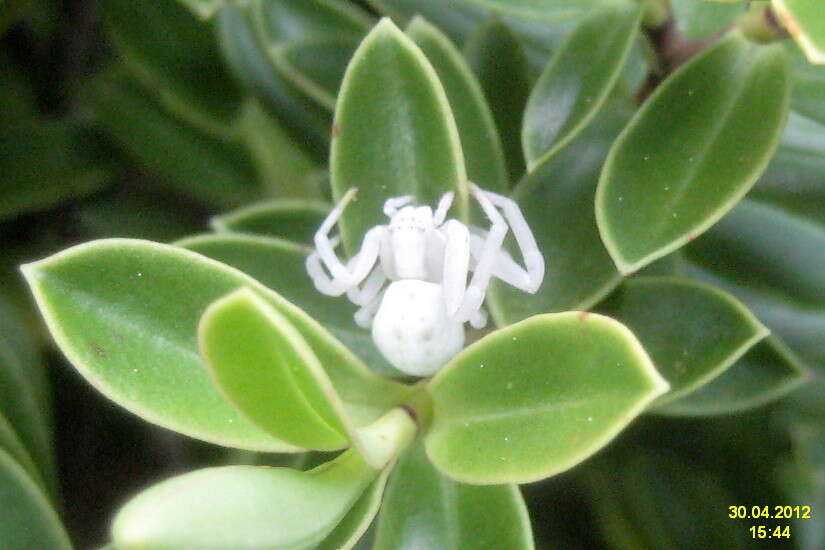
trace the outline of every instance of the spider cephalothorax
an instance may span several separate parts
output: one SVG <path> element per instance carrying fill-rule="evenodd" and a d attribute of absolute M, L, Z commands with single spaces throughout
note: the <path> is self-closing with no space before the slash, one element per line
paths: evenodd
<path fill-rule="evenodd" d="M 482 305 L 491 277 L 496 277 L 526 292 L 535 293 L 545 275 L 543 258 L 517 204 L 510 199 L 471 185 L 471 192 L 492 224 L 488 230 L 466 225 L 454 219 L 445 220 L 453 199 L 453 193 L 444 194 L 434 213 L 429 206 L 413 206 L 411 196 L 389 198 L 384 205 L 384 212 L 390 219 L 389 224 L 374 227 L 366 233 L 359 252 L 344 265 L 334 252 L 341 238 L 328 236 L 356 191 L 352 188 L 331 212 L 315 235 L 316 250 L 307 259 L 307 269 L 319 291 L 334 297 L 346 293 L 350 300 L 361 308 L 355 315 L 356 322 L 364 328 L 371 328 L 374 342 L 390 363 L 405 373 L 418 376 L 432 375 L 464 346 L 464 322 L 480 329 L 486 325 L 487 317 Z M 524 267 L 520 266 L 502 247 L 508 228 L 512 230 L 524 260 Z"/>

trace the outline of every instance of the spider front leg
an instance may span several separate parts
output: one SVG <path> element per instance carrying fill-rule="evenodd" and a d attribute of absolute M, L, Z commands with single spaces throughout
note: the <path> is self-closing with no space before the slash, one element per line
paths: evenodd
<path fill-rule="evenodd" d="M 495 274 L 510 284 L 531 294 L 536 292 L 540 286 L 544 276 L 545 267 L 544 260 L 533 235 L 517 203 L 511 199 L 498 194 L 480 189 L 475 184 L 471 184 L 472 191 L 484 208 L 483 201 L 495 207 L 501 208 L 507 223 L 512 231 L 524 260 L 526 270 L 517 265 L 505 251 L 496 261 Z"/>
<path fill-rule="evenodd" d="M 316 250 L 307 260 L 307 268 L 314 281 L 317 288 L 324 293 L 336 296 L 359 285 L 367 276 L 374 266 L 378 257 L 380 246 L 386 227 L 378 226 L 371 229 L 365 235 L 359 252 L 345 266 L 337 256 L 334 249 L 341 240 L 334 238 L 330 239 L 329 234 L 342 215 L 344 209 L 350 200 L 354 197 L 356 190 L 353 188 L 347 192 L 339 203 L 330 213 L 316 233 L 314 239 Z M 331 278 L 324 273 L 321 264 L 331 273 Z"/>

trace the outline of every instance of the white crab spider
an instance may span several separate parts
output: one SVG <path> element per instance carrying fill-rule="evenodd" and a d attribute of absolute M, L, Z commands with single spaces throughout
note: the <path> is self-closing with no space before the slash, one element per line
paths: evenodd
<path fill-rule="evenodd" d="M 354 315 L 357 325 L 372 330 L 373 340 L 386 359 L 402 372 L 417 376 L 429 376 L 436 372 L 464 346 L 464 322 L 478 329 L 485 326 L 488 318 L 482 306 L 490 279 L 494 276 L 526 292 L 535 293 L 544 278 L 544 261 L 533 236 L 518 206 L 514 201 L 471 184 L 471 192 L 492 224 L 488 231 L 452 219 L 444 221 L 453 199 L 453 193 L 447 193 L 440 200 L 434 214 L 430 206 L 411 206 L 413 197 L 407 196 L 387 199 L 383 211 L 390 219 L 389 224 L 373 227 L 365 235 L 359 252 L 345 264 L 334 253 L 341 237 L 330 237 L 330 233 L 357 190 L 350 189 L 321 225 L 314 237 L 316 250 L 308 257 L 306 267 L 318 290 L 326 295 L 339 296 L 346 293 L 350 300 L 362 308 Z M 525 268 L 521 267 L 502 247 L 509 226 L 524 258 Z M 473 277 L 467 282 L 469 271 Z"/>

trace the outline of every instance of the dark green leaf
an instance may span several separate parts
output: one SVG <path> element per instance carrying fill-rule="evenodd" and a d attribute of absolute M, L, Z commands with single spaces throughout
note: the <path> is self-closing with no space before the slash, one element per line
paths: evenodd
<path fill-rule="evenodd" d="M 604 0 L 469 0 L 472 2 L 492 9 L 520 17 L 535 18 L 551 21 L 577 17 L 583 15 L 591 8 L 597 5 Z"/>
<path fill-rule="evenodd" d="M 213 229 L 220 232 L 235 232 L 277 237 L 311 246 L 313 241 L 313 236 L 329 213 L 330 208 L 328 204 L 320 202 L 292 201 L 275 201 L 277 202 L 261 203 L 213 218 L 211 222 Z"/>
<path fill-rule="evenodd" d="M 435 71 L 419 48 L 388 19 L 383 19 L 361 44 L 347 70 L 336 110 L 335 121 L 336 126 L 331 155 L 332 186 L 335 198 L 339 199 L 351 189 L 359 189 L 358 200 L 349 205 L 341 219 L 341 234 L 347 250 L 354 254 L 368 229 L 386 221 L 381 208 L 387 198 L 413 194 L 420 203 L 435 203 L 445 192 L 456 191 L 457 211 L 465 218 L 467 206 L 466 175 L 458 133 L 447 97 Z"/>
<path fill-rule="evenodd" d="M 444 87 L 456 121 L 465 158 L 467 174 L 470 179 L 486 189 L 504 193 L 508 187 L 508 178 L 501 142 L 493 116 L 478 82 L 460 52 L 439 30 L 420 17 L 413 20 L 407 28 L 407 33 L 422 50 L 435 69 Z"/>
<path fill-rule="evenodd" d="M 574 138 L 591 122 L 603 105 L 621 74 L 637 34 L 643 10 L 639 6 L 618 4 L 597 10 L 577 26 L 553 57 L 531 93 L 526 109 L 521 137 L 530 172 L 545 163 Z"/>
<path fill-rule="evenodd" d="M 480 486 L 462 484 L 445 477 L 431 465 L 424 452 L 424 445 L 419 441 L 402 457 L 392 473 L 378 523 L 374 550 L 417 550 L 423 544 L 432 549 L 473 550 L 505 549 L 510 550 L 533 550 L 533 541 L 527 509 L 516 485 Z"/>
<path fill-rule="evenodd" d="M 787 54 L 781 45 L 764 46 L 751 43 L 738 32 L 734 32 L 685 64 L 665 81 L 645 104 L 615 143 L 605 164 L 596 199 L 596 211 L 602 238 L 621 272 L 632 272 L 678 248 L 710 227 L 736 204 L 761 174 L 775 150 L 787 115 L 790 86 Z"/>

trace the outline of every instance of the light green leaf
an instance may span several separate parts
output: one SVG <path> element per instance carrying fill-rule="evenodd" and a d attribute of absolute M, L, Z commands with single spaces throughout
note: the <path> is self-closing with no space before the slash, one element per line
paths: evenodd
<path fill-rule="evenodd" d="M 486 336 L 460 353 L 430 383 L 434 409 L 432 427 L 426 438 L 427 453 L 437 468 L 458 481 L 477 484 L 524 483 L 539 480 L 561 472 L 581 462 L 606 444 L 657 397 L 667 391 L 669 385 L 658 373 L 639 343 L 630 331 L 618 322 L 596 314 L 570 312 L 536 316 Z"/>
<path fill-rule="evenodd" d="M 80 245 L 23 268 L 48 327 L 59 346 L 79 372 L 108 397 L 147 420 L 206 441 L 252 450 L 278 451 L 293 450 L 245 420 L 215 389 L 197 353 L 196 328 L 201 315 L 211 302 L 239 288 L 247 286 L 261 295 L 296 327 L 324 366 L 342 400 L 360 405 L 352 415 L 361 426 L 375 420 L 386 408 L 372 407 L 372 394 L 383 400 L 394 385 L 369 373 L 360 361 L 301 310 L 239 271 L 194 253 L 175 247 L 137 240 L 109 239 Z"/>
<path fill-rule="evenodd" d="M 349 65 L 341 90 L 335 116 L 335 128 L 330 162 L 334 197 L 339 200 L 349 189 L 359 189 L 358 200 L 349 205 L 341 219 L 341 234 L 347 250 L 354 254 L 368 229 L 386 221 L 382 211 L 383 203 L 387 198 L 411 194 L 422 204 L 435 203 L 445 192 L 456 191 L 456 205 L 460 217 L 466 217 L 467 203 L 466 175 L 458 133 L 447 97 L 435 71 L 419 48 L 388 19 L 383 19 L 365 38 Z"/>
<path fill-rule="evenodd" d="M 704 386 L 722 374 L 759 341 L 770 333 L 744 305 L 728 294 L 714 287 L 675 277 L 637 277 L 625 282 L 599 309 L 627 326 L 639 339 L 661 374 L 670 383 L 670 391 L 656 400 L 654 408 L 680 399 Z"/>
<path fill-rule="evenodd" d="M 174 478 L 148 489 L 130 501 L 116 516 L 112 529 L 114 543 L 122 550 L 168 550 L 185 548 L 189 550 L 256 550 L 313 548 L 329 536 L 379 473 L 368 466 L 356 451 L 349 451 L 336 459 L 308 472 L 279 468 L 241 466 L 205 469 Z"/>
<path fill-rule="evenodd" d="M 378 512 L 381 505 L 388 477 L 392 469 L 387 467 L 378 477 L 364 492 L 358 501 L 353 505 L 348 513 L 324 541 L 317 546 L 316 550 L 350 550 L 358 544 L 370 526 Z"/>
<path fill-rule="evenodd" d="M 254 198 L 258 193 L 255 174 L 248 156 L 234 143 L 205 134 L 177 119 L 152 100 L 144 89 L 122 72 L 107 73 L 94 85 L 94 92 L 87 96 L 103 128 L 143 165 L 165 177 L 163 181 L 177 190 L 203 202 L 224 207 L 237 206 Z"/>
<path fill-rule="evenodd" d="M 582 16 L 590 9 L 604 2 L 604 0 L 469 0 L 473 3 L 519 17 L 532 18 L 554 21 Z"/>
<path fill-rule="evenodd" d="M 822 291 L 825 285 L 825 231 L 822 225 L 802 217 L 789 210 L 751 199 L 746 199 L 706 235 L 684 249 L 685 274 L 727 290 L 747 305 L 765 325 L 806 361 L 820 369 L 825 363 L 825 296 Z"/>
<path fill-rule="evenodd" d="M 596 213 L 602 238 L 620 270 L 626 273 L 632 272 L 680 247 L 709 228 L 736 204 L 761 174 L 775 150 L 787 115 L 790 89 L 788 59 L 782 45 L 763 46 L 749 42 L 735 30 L 673 73 L 648 100 L 615 143 L 605 164 L 596 199 Z"/>
<path fill-rule="evenodd" d="M 316 36 L 284 43 L 273 47 L 270 54 L 274 64 L 281 74 L 297 88 L 326 108 L 334 110 L 337 96 L 347 65 L 359 43 L 356 38 L 335 36 Z"/>
<path fill-rule="evenodd" d="M 794 355 L 778 339 L 770 337 L 757 344 L 740 359 L 717 378 L 688 396 L 657 408 L 655 412 L 662 414 L 680 416 L 702 416 L 737 413 L 758 407 L 782 397 L 797 388 L 809 378 L 809 373 Z"/>
<path fill-rule="evenodd" d="M 0 509 L 4 510 L 0 516 L 0 538 L 3 542 L 3 550 L 29 550 L 34 549 L 71 550 L 72 546 L 57 515 L 50 505 L 41 488 L 32 480 L 21 466 L 4 450 L 0 449 Z"/>
<path fill-rule="evenodd" d="M 274 201 L 260 203 L 212 218 L 210 224 L 213 229 L 220 232 L 232 232 L 253 234 L 276 237 L 311 246 L 313 241 L 313 236 L 329 213 L 330 207 L 327 203 L 303 201 Z"/>
<path fill-rule="evenodd" d="M 392 368 L 373 343 L 371 334 L 354 324 L 353 317 L 357 308 L 346 300 L 325 295 L 317 291 L 306 271 L 305 264 L 309 249 L 278 239 L 248 235 L 207 235 L 182 240 L 176 244 L 238 269 L 281 294 L 285 299 L 301 308 L 333 334 L 368 365 L 374 371 L 387 376 L 399 376 L 398 371 Z M 385 408 L 395 405 L 402 387 L 387 381 L 385 387 L 374 393 L 370 400 Z"/>
<path fill-rule="evenodd" d="M 488 294 L 487 303 L 498 325 L 510 324 L 536 314 L 569 310 L 587 310 L 619 284 L 621 277 L 600 239 L 593 209 L 593 202 L 600 169 L 612 141 L 629 117 L 622 111 L 611 109 L 549 163 L 524 178 L 514 191 L 513 197 L 519 204 L 545 258 L 546 268 L 544 281 L 536 294 L 531 295 L 495 280 Z"/>
<path fill-rule="evenodd" d="M 517 180 L 526 169 L 520 140 L 523 116 L 531 88 L 529 62 L 521 42 L 508 25 L 497 19 L 492 19 L 477 29 L 469 39 L 465 47 L 465 54 L 471 67 L 477 76 L 491 109 L 502 140 L 508 169 L 512 180 Z"/>
<path fill-rule="evenodd" d="M 718 1 L 674 0 L 671 3 L 673 11 L 673 20 L 681 32 L 689 39 L 705 39 L 729 25 L 733 24 L 734 20 L 743 12 L 747 4 L 739 1 L 728 2 Z"/>
<path fill-rule="evenodd" d="M 786 28 L 792 35 L 804 52 L 811 63 L 825 64 L 825 14 L 820 3 L 815 0 L 771 0 L 774 10 Z"/>
<path fill-rule="evenodd" d="M 248 288 L 241 288 L 210 305 L 201 318 L 198 333 L 201 353 L 219 389 L 249 420 L 280 439 L 298 447 L 329 451 L 343 448 L 347 443 L 350 426 L 341 402 L 317 358 L 295 328 L 285 318 Z"/>
<path fill-rule="evenodd" d="M 627 61 L 630 50 L 637 36 L 643 10 L 639 6 L 617 4 L 597 10 L 578 25 L 551 60 L 531 93 L 526 109 L 521 137 L 529 171 L 532 171 L 549 160 L 587 126 L 600 110 L 617 81 Z"/>
<path fill-rule="evenodd" d="M 392 474 L 379 518 L 373 550 L 416 550 L 420 548 L 448 548 L 454 550 L 486 550 L 491 549 L 532 550 L 534 546 L 528 513 L 518 487 L 513 485 L 477 486 L 462 484 L 447 478 L 431 465 L 425 454 L 423 445 L 420 440 L 400 460 Z"/>
<path fill-rule="evenodd" d="M 206 131 L 219 136 L 226 134 L 227 126 L 236 115 L 240 106 L 241 92 L 224 68 L 210 24 L 196 18 L 176 0 L 155 0 L 151 2 L 135 2 L 131 0 L 108 0 L 101 5 L 108 30 L 128 69 L 142 84 L 146 93 L 151 95 L 172 112 Z M 212 11 L 218 6 L 210 2 Z"/>
<path fill-rule="evenodd" d="M 456 121 L 465 158 L 467 174 L 470 180 L 489 190 L 500 192 L 505 192 L 508 187 L 508 177 L 501 142 L 493 116 L 479 84 L 461 53 L 437 28 L 418 16 L 411 22 L 406 31 L 409 36 L 422 50 L 435 69 L 444 87 Z"/>
<path fill-rule="evenodd" d="M 794 64 L 794 81 L 792 99 L 792 107 L 795 111 L 820 123 L 825 125 L 825 98 L 822 93 L 825 89 L 825 67 L 810 64 L 800 55 L 793 56 Z"/>

